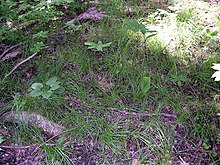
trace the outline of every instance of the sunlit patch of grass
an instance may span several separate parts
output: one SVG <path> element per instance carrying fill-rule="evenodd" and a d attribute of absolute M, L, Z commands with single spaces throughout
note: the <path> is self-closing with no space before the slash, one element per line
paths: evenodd
<path fill-rule="evenodd" d="M 219 31 L 218 25 L 219 21 L 218 14 L 220 10 L 220 6 L 216 4 L 212 4 L 202 1 L 190 1 L 187 0 L 178 2 L 172 6 L 168 7 L 170 10 L 159 10 L 152 14 L 148 16 L 147 21 L 148 23 L 152 23 L 151 28 L 158 30 L 158 36 L 157 34 L 158 39 L 162 41 L 167 47 L 167 49 L 171 55 L 178 56 L 182 58 L 189 58 L 192 60 L 198 60 L 198 58 L 203 58 L 205 59 L 214 53 L 217 50 L 210 51 L 211 48 L 209 47 L 203 37 L 208 34 L 206 34 L 206 29 L 210 29 L 210 31 L 215 31 L 215 30 Z M 218 43 L 219 38 L 217 35 L 213 37 Z"/>

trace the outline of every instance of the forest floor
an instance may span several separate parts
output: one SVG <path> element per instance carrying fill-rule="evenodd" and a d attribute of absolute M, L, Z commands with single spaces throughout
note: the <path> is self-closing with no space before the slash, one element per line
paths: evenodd
<path fill-rule="evenodd" d="M 88 3 L 73 3 L 54 7 L 63 14 L 42 25 L 34 21 L 23 28 L 13 30 L 9 30 L 5 39 L 1 28 L 2 41 L 0 43 L 0 164 L 17 165 L 36 165 L 40 164 L 55 165 L 95 165 L 104 164 L 127 165 L 156 164 L 167 165 L 199 165 L 220 164 L 220 83 L 211 78 L 215 71 L 211 68 L 213 64 L 220 62 L 220 3 L 216 1 L 211 2 L 182 0 L 174 3 L 163 1 L 144 1 L 101 0 Z M 1 23 L 7 25 L 14 21 L 6 21 L 0 17 Z M 29 11 L 26 3 L 26 7 L 22 13 Z M 37 6 L 37 2 L 28 5 Z M 2 3 L 1 10 L 5 11 Z M 34 56 L 25 61 L 30 55 Z M 32 36 L 28 41 L 27 36 Z M 20 21 L 15 22 L 16 26 Z M 12 69 L 17 65 L 16 70 Z M 23 62 L 20 66 L 18 62 Z"/>

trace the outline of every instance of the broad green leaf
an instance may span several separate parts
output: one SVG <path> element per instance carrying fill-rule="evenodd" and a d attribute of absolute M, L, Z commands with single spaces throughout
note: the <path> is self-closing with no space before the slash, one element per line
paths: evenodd
<path fill-rule="evenodd" d="M 91 45 L 93 46 L 89 46 L 88 49 L 97 49 L 97 46 L 95 45 Z"/>
<path fill-rule="evenodd" d="M 102 51 L 103 50 L 101 45 L 99 45 L 95 48 L 99 51 Z"/>
<path fill-rule="evenodd" d="M 51 87 L 50 90 L 52 90 L 52 91 L 57 89 L 61 87 L 60 86 L 59 83 L 61 82 L 55 82 L 49 86 Z"/>
<path fill-rule="evenodd" d="M 204 39 L 207 43 L 211 38 L 210 36 L 205 36 Z"/>
<path fill-rule="evenodd" d="M 98 41 L 97 45 L 102 45 L 102 41 Z"/>
<path fill-rule="evenodd" d="M 171 79 L 169 79 L 173 82 L 178 82 L 176 83 L 181 82 L 186 82 L 190 81 L 190 79 L 182 75 L 171 75 Z"/>
<path fill-rule="evenodd" d="M 218 31 L 215 31 L 210 34 L 212 36 L 216 36 L 218 33 Z"/>
<path fill-rule="evenodd" d="M 113 43 L 111 42 L 108 43 L 100 45 L 104 48 L 104 47 L 108 47 Z"/>
<path fill-rule="evenodd" d="M 46 99 L 50 99 L 49 98 L 53 93 L 53 92 L 49 90 L 50 91 L 46 91 L 48 92 L 42 94 L 42 97 Z"/>
<path fill-rule="evenodd" d="M 53 91 L 54 93 L 59 94 L 63 93 L 65 90 L 65 88 L 63 87 L 61 87 Z"/>
<path fill-rule="evenodd" d="M 104 49 L 102 48 L 109 47 L 110 46 L 112 42 L 106 43 L 107 44 L 102 44 L 102 41 L 98 41 L 98 43 L 97 44 L 93 42 L 85 42 L 85 45 L 89 46 L 88 47 L 88 49 L 95 49 L 99 51 L 102 51 Z"/>
<path fill-rule="evenodd" d="M 52 77 L 46 82 L 46 86 L 47 85 L 51 86 L 53 84 L 57 81 L 57 77 L 55 76 L 53 77 Z"/>
<path fill-rule="evenodd" d="M 206 29 L 206 33 L 210 35 L 211 33 L 209 29 Z"/>
<path fill-rule="evenodd" d="M 41 89 L 43 86 L 43 84 L 41 83 L 33 83 L 31 87 L 33 89 Z"/>
<path fill-rule="evenodd" d="M 145 94 L 149 91 L 150 87 L 150 77 L 142 77 L 141 81 L 140 79 L 140 85 L 141 91 L 144 95 Z"/>
<path fill-rule="evenodd" d="M 129 27 L 130 25 L 131 30 L 133 30 L 135 32 L 141 31 L 142 34 L 145 34 L 147 30 L 145 26 L 146 25 L 141 24 L 143 23 L 138 23 L 137 21 L 133 20 L 124 20 L 124 24 L 128 25 Z"/>
<path fill-rule="evenodd" d="M 34 90 L 30 92 L 30 95 L 33 97 L 37 97 L 43 94 L 43 92 L 42 91 L 38 89 L 34 89 Z"/>
<path fill-rule="evenodd" d="M 218 43 L 213 39 L 211 39 L 210 42 L 210 44 L 212 48 L 218 48 Z"/>
<path fill-rule="evenodd" d="M 44 49 L 48 47 L 49 46 L 47 46 L 42 42 L 36 42 L 33 47 L 32 49 L 31 47 L 31 52 L 39 52 Z"/>

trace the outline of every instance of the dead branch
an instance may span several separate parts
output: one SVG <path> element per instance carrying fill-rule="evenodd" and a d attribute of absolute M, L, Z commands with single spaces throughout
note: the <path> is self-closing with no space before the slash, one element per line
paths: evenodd
<path fill-rule="evenodd" d="M 64 133 L 64 131 L 66 128 L 57 124 L 52 121 L 48 120 L 47 118 L 32 112 L 31 113 L 23 111 L 24 112 L 22 112 L 18 114 L 14 112 L 7 112 L 0 116 L 0 119 L 6 122 L 12 122 L 16 123 L 21 122 L 25 123 L 28 125 L 34 125 L 38 126 L 41 130 L 50 136 L 56 136 Z"/>
<path fill-rule="evenodd" d="M 19 43 L 19 44 L 14 45 L 7 49 L 0 55 L 0 59 L 2 59 L 6 54 L 7 53 L 11 50 L 21 45 L 23 43 Z"/>
<path fill-rule="evenodd" d="M 5 75 L 5 79 L 6 78 L 10 75 L 21 65 L 31 59 L 38 54 L 37 53 L 36 51 L 35 53 L 30 56 L 19 63 L 7 74 Z"/>
<path fill-rule="evenodd" d="M 158 114 L 152 113 L 147 113 L 149 114 L 145 113 L 131 112 L 119 110 L 114 108 L 109 108 L 112 110 L 116 112 L 121 113 L 128 115 L 137 116 L 146 117 L 150 117 L 159 116 L 172 118 L 176 119 L 177 117 L 177 115 L 175 114 L 162 113 Z"/>

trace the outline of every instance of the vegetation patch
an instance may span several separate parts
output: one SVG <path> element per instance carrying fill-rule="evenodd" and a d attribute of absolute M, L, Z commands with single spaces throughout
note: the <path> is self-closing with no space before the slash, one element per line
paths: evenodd
<path fill-rule="evenodd" d="M 220 4 L 216 1 L 165 1 L 143 0 L 135 1 L 113 0 L 85 1 L 61 0 L 24 1 L 2 0 L 0 4 L 0 148 L 0 164 L 130 164 L 134 165 L 143 164 L 173 164 L 177 165 L 212 164 L 220 164 L 220 96 L 219 76 L 220 50 Z"/>

